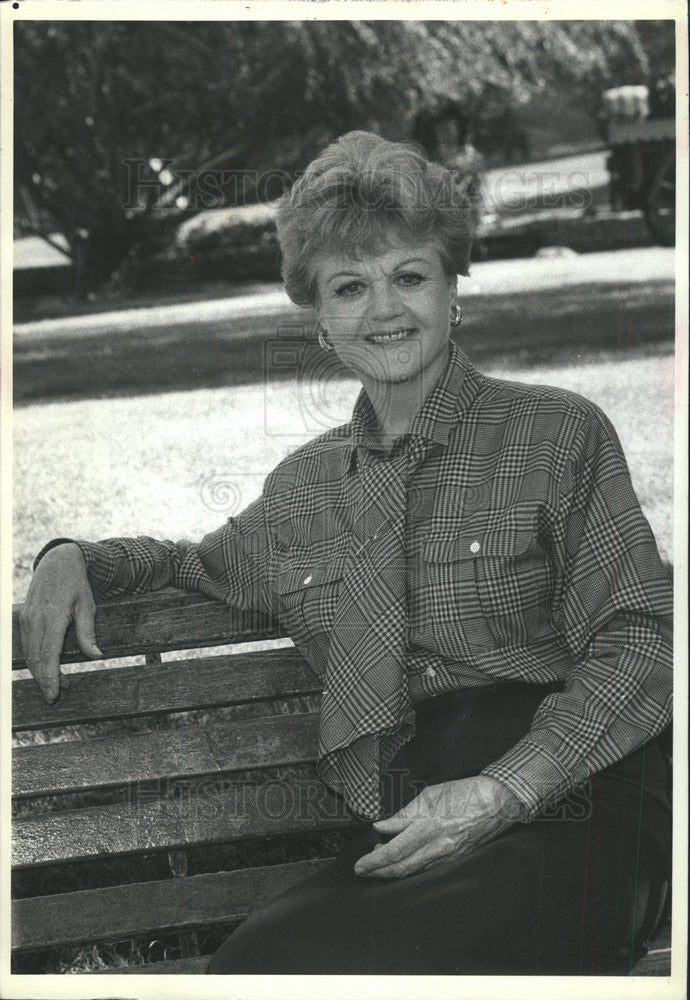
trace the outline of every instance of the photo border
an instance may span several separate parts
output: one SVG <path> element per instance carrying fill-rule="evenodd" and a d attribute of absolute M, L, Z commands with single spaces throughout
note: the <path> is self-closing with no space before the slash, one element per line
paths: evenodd
<path fill-rule="evenodd" d="M 556 989 L 562 998 L 581 998 L 585 992 L 600 997 L 685 997 L 687 950 L 687 733 L 688 722 L 687 617 L 688 292 L 688 40 L 686 7 L 675 0 L 624 2 L 617 0 L 555 0 L 547 4 L 534 0 L 396 0 L 314 0 L 252 0 L 151 0 L 146 4 L 121 0 L 22 0 L 4 3 L 0 9 L 0 75 L 2 172 L 0 180 L 2 331 L 2 409 L 1 454 L 2 539 L 0 589 L 3 672 L 0 678 L 2 795 L 0 815 L 1 872 L 9 871 L 10 841 L 9 817 L 10 781 L 11 619 L 12 427 L 11 396 L 12 347 L 12 27 L 20 20 L 228 20 L 377 19 L 539 20 L 676 19 L 677 38 L 677 151 L 676 336 L 674 535 L 675 593 L 675 700 L 679 710 L 674 720 L 674 802 L 673 961 L 671 978 L 612 977 L 340 976 L 327 977 L 269 976 L 208 977 L 130 975 L 101 978 L 92 976 L 12 975 L 9 970 L 9 879 L 4 877 L 0 913 L 0 996 L 14 998 L 164 997 L 274 998 L 339 997 L 385 1000 L 497 997 L 552 998 Z"/>

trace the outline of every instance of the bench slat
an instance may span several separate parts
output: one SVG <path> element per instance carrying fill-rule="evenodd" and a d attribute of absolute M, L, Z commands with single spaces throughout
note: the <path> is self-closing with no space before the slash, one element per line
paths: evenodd
<path fill-rule="evenodd" d="M 96 634 L 99 647 L 107 658 L 191 648 L 213 646 L 270 638 L 286 637 L 286 630 L 279 624 L 263 616 L 241 611 L 200 594 L 190 593 L 173 588 L 164 588 L 153 593 L 113 599 L 98 605 L 96 613 Z M 21 643 L 18 616 L 21 605 L 14 605 L 13 612 L 12 656 L 14 669 L 26 668 Z M 70 626 L 66 635 L 61 661 L 67 663 L 87 660 L 77 645 L 74 627 Z"/>
<path fill-rule="evenodd" d="M 89 942 L 116 941 L 149 933 L 186 930 L 208 925 L 241 921 L 255 909 L 327 865 L 329 859 L 317 859 L 263 867 L 142 883 L 129 884 L 19 900 L 12 904 L 12 948 L 19 950 Z"/>
<path fill-rule="evenodd" d="M 18 798 L 52 793 L 111 787 L 163 778 L 187 777 L 271 766 L 310 762 L 315 759 L 317 746 L 318 712 L 234 721 L 218 725 L 182 727 L 178 729 L 16 748 L 13 755 L 13 797 Z"/>
<path fill-rule="evenodd" d="M 119 969 L 96 970 L 95 974 L 106 975 L 123 974 L 147 974 L 151 975 L 172 974 L 205 974 L 211 956 L 207 955 L 184 959 L 157 962 L 146 965 L 130 966 Z M 662 951 L 656 951 L 640 961 L 631 971 L 630 976 L 662 976 L 667 977 L 671 975 L 671 952 L 669 948 Z"/>
<path fill-rule="evenodd" d="M 95 970 L 86 974 L 93 975 L 201 975 L 205 974 L 211 955 L 206 955 L 146 964 Z"/>
<path fill-rule="evenodd" d="M 18 818 L 13 823 L 13 867 L 23 868 L 74 860 L 84 860 L 110 854 L 121 855 L 211 843 L 349 827 L 356 822 L 339 800 L 317 779 L 304 778 L 266 783 L 261 786 L 223 786 L 223 778 L 217 778 L 213 784 L 201 783 L 196 796 L 175 799 L 112 804 Z"/>
<path fill-rule="evenodd" d="M 13 727 L 14 731 L 131 717 L 174 711 L 180 711 L 321 692 L 321 683 L 294 647 L 170 662 L 150 667 L 136 666 L 85 672 L 71 675 L 71 685 L 54 706 L 47 705 L 33 679 L 15 681 L 13 685 Z"/>
<path fill-rule="evenodd" d="M 205 955 L 188 958 L 156 962 L 143 965 L 133 965 L 122 967 L 94 970 L 93 975 L 139 974 L 155 975 L 178 974 L 189 974 L 196 975 L 205 974 L 211 955 Z M 660 948 L 660 941 L 655 941 L 652 946 L 652 950 L 649 955 L 641 960 L 630 972 L 630 976 L 671 976 L 671 954 L 670 945 L 664 948 Z"/>
<path fill-rule="evenodd" d="M 205 974 L 211 955 L 204 955 L 191 958 L 158 962 L 145 965 L 134 965 L 121 968 L 98 970 L 91 974 L 102 975 L 131 974 L 141 974 L 158 975 L 177 974 L 200 975 Z M 671 973 L 671 953 L 669 949 L 663 952 L 657 952 L 641 960 L 630 973 L 631 976 L 659 976 L 668 977 Z"/>

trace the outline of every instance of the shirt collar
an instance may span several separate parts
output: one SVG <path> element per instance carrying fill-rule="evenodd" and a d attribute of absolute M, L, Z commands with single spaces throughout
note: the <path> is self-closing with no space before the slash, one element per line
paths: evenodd
<path fill-rule="evenodd" d="M 439 381 L 427 398 L 412 422 L 409 434 L 440 445 L 445 445 L 461 413 L 471 402 L 478 390 L 478 373 L 465 354 L 450 340 L 447 368 Z M 376 450 L 373 434 L 377 424 L 375 412 L 366 391 L 362 388 L 356 400 L 350 425 L 350 436 L 345 456 L 346 466 L 350 467 L 358 448 Z"/>

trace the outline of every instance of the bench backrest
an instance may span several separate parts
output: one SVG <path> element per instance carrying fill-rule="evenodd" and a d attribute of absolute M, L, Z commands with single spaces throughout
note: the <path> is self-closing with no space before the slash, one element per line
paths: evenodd
<path fill-rule="evenodd" d="M 353 826 L 353 819 L 313 774 L 321 685 L 294 647 L 229 650 L 228 646 L 285 636 L 276 623 L 239 612 L 201 596 L 168 589 L 156 593 L 106 602 L 97 609 L 96 630 L 100 648 L 108 659 L 145 654 L 144 665 L 90 664 L 90 669 L 71 674 L 71 685 L 54 706 L 47 706 L 33 680 L 17 674 L 13 686 L 13 729 L 20 745 L 13 752 L 13 859 L 15 891 L 12 927 L 13 947 L 19 955 L 56 947 L 182 933 L 183 958 L 146 967 L 131 965 L 129 971 L 199 971 L 207 959 L 195 957 L 196 940 L 187 933 L 208 926 L 233 926 L 261 903 L 323 864 L 324 845 L 313 835 Z M 65 640 L 63 663 L 84 661 L 71 628 Z M 12 667 L 24 668 L 15 608 Z M 227 647 L 220 655 L 199 655 L 200 647 Z M 161 652 L 188 650 L 162 663 Z M 312 837 L 305 850 L 295 838 Z M 263 840 L 262 851 L 251 850 L 256 840 Z M 253 865 L 268 855 L 274 863 Z"/>

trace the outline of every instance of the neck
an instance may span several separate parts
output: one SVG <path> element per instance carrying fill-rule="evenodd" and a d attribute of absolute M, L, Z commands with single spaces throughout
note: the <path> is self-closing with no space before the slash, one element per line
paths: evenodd
<path fill-rule="evenodd" d="M 396 383 L 380 382 L 374 379 L 362 378 L 362 382 L 377 417 L 379 442 L 385 447 L 390 447 L 395 439 L 407 433 L 414 419 L 428 397 L 438 383 L 448 365 L 449 346 L 413 379 Z"/>

